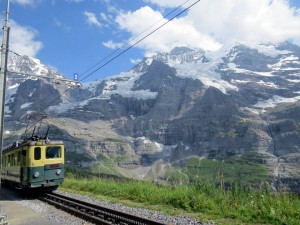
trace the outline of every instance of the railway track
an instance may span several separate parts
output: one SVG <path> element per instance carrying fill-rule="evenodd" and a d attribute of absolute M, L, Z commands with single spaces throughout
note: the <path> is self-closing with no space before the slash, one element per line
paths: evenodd
<path fill-rule="evenodd" d="M 45 202 L 70 213 L 76 216 L 96 224 L 111 225 L 111 224 L 130 225 L 161 225 L 166 224 L 155 221 L 143 218 L 118 211 L 108 208 L 78 200 L 74 199 L 55 193 L 49 193 L 39 197 L 39 199 Z"/>

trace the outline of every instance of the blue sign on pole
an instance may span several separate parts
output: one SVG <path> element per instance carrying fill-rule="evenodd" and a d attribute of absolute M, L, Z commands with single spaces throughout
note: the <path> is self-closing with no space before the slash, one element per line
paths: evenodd
<path fill-rule="evenodd" d="M 78 81 L 79 76 L 78 75 L 77 73 L 74 73 L 74 81 Z"/>

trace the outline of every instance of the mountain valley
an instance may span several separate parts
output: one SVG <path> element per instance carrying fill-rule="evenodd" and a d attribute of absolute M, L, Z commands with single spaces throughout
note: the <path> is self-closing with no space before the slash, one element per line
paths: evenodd
<path fill-rule="evenodd" d="M 159 53 L 152 57 L 146 58 L 136 65 L 131 70 L 103 80 L 85 83 L 80 87 L 73 87 L 54 80 L 64 75 L 44 65 L 38 60 L 24 56 L 13 56 L 8 69 L 15 72 L 8 74 L 5 115 L 5 144 L 21 138 L 24 132 L 26 124 L 23 117 L 28 113 L 47 113 L 51 125 L 50 138 L 64 140 L 67 150 L 67 163 L 77 167 L 88 169 L 95 173 L 104 173 L 149 180 L 179 182 L 195 179 L 201 179 L 217 182 L 224 178 L 226 182 L 243 181 L 247 184 L 269 179 L 274 189 L 286 187 L 299 192 L 300 166 L 300 47 L 287 42 L 276 44 L 263 44 L 256 46 L 247 46 L 240 44 L 225 46 L 216 52 L 208 52 L 182 47 L 178 47 L 167 53 Z M 48 76 L 52 79 L 40 79 L 18 74 L 18 72 Z"/>

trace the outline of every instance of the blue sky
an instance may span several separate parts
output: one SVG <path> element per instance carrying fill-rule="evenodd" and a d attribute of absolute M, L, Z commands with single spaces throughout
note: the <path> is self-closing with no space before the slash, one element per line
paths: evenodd
<path fill-rule="evenodd" d="M 10 49 L 18 53 L 31 56 L 40 59 L 44 64 L 52 66 L 69 78 L 75 73 L 81 74 L 133 37 L 153 25 L 149 32 L 167 21 L 163 16 L 187 1 L 181 9 L 187 7 L 197 0 L 66 0 L 11 0 L 10 12 L 11 42 Z M 144 57 L 162 51 L 168 51 L 177 46 L 185 46 L 213 51 L 228 43 L 237 42 L 252 44 L 264 42 L 278 42 L 288 40 L 300 45 L 300 0 L 251 0 L 247 1 L 241 0 L 202 0 L 187 12 L 167 25 L 158 32 L 148 38 L 144 41 L 89 77 L 85 81 L 100 79 L 128 70 Z M 5 11 L 6 5 L 6 0 L 0 0 L 1 11 Z M 179 12 L 178 9 L 173 15 Z"/>

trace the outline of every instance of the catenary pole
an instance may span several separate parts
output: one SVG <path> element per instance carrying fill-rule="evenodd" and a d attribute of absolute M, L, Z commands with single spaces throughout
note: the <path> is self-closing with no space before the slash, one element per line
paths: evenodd
<path fill-rule="evenodd" d="M 2 156 L 3 144 L 4 124 L 4 119 L 5 99 L 6 80 L 7 66 L 8 55 L 9 45 L 9 31 L 10 29 L 8 25 L 9 13 L 9 0 L 7 0 L 7 6 L 6 10 L 5 23 L 3 29 L 3 36 L 1 48 L 1 58 L 0 79 L 0 108 L 1 106 L 0 113 L 0 149 L 1 147 L 0 154 L 0 161 L 1 167 L 0 178 L 2 178 Z M 1 187 L 1 181 L 0 183 L 0 189 Z"/>

